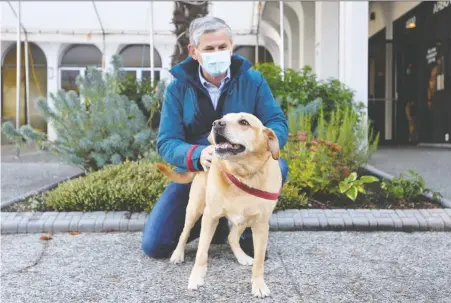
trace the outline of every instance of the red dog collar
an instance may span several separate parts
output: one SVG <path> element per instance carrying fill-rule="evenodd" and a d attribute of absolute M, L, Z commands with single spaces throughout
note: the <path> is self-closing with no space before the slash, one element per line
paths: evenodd
<path fill-rule="evenodd" d="M 282 190 L 282 187 L 278 193 L 272 193 L 253 188 L 252 188 L 245 184 L 241 182 L 235 177 L 224 170 L 223 170 L 226 175 L 231 182 L 233 183 L 239 188 L 247 193 L 257 197 L 269 200 L 277 200 Z"/>

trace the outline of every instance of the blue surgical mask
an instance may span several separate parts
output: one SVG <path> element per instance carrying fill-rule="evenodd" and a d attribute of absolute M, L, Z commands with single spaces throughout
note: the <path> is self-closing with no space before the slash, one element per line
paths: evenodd
<path fill-rule="evenodd" d="M 211 53 L 207 52 L 201 53 L 202 59 L 202 66 L 206 72 L 213 76 L 218 76 L 224 74 L 230 66 L 231 62 L 231 58 L 229 49 L 224 51 L 212 52 Z"/>

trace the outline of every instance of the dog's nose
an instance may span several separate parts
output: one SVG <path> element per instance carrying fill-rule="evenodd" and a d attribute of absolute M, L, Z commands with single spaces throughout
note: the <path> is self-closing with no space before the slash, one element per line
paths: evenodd
<path fill-rule="evenodd" d="M 226 124 L 227 123 L 222 120 L 215 120 L 213 123 L 213 127 L 224 127 Z"/>

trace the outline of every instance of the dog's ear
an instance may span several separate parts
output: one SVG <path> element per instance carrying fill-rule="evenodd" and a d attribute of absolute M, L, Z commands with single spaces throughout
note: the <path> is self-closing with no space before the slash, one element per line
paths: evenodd
<path fill-rule="evenodd" d="M 269 128 L 265 128 L 264 131 L 265 134 L 268 140 L 268 145 L 269 151 L 271 152 L 273 160 L 278 160 L 280 156 L 280 151 L 278 139 L 273 130 Z"/>
<path fill-rule="evenodd" d="M 208 139 L 208 140 L 211 145 L 215 145 L 215 144 L 212 133 L 210 133 L 207 139 Z"/>

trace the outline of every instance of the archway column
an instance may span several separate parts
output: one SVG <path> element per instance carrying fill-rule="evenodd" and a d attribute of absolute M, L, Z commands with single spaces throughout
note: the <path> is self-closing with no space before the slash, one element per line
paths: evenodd
<path fill-rule="evenodd" d="M 113 57 L 117 52 L 120 44 L 118 43 L 106 43 L 105 46 L 105 53 L 103 54 L 104 66 L 104 70 L 107 71 L 112 68 L 111 62 Z M 100 49 L 101 45 L 97 45 L 99 48 Z"/>
<path fill-rule="evenodd" d="M 338 78 L 339 74 L 339 8 L 340 2 L 329 2 L 319 1 L 315 3 L 315 71 L 319 79 Z M 368 16 L 366 12 L 364 16 Z"/>
<path fill-rule="evenodd" d="M 368 103 L 368 13 L 369 9 L 368 5 L 368 1 L 346 1 L 339 3 L 340 9 L 340 22 L 339 26 L 340 32 L 340 47 L 339 70 L 339 80 L 351 88 L 355 93 L 354 101 L 358 102 L 362 102 L 366 107 Z"/>
<path fill-rule="evenodd" d="M 40 43 L 39 45 L 43 51 L 47 59 L 47 101 L 50 108 L 54 109 L 54 103 L 50 95 L 57 92 L 59 88 L 59 77 L 58 70 L 59 52 L 61 44 L 51 43 Z M 55 129 L 51 122 L 47 122 L 47 136 L 50 141 L 54 141 L 56 138 L 56 134 Z"/>

